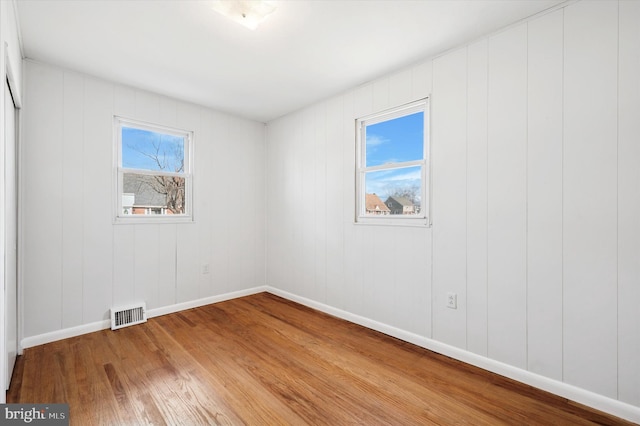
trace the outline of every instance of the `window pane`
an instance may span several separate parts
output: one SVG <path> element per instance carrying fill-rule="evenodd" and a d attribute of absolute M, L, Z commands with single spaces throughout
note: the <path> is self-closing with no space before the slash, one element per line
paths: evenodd
<path fill-rule="evenodd" d="M 124 215 L 142 215 L 159 214 L 164 215 L 181 214 L 185 214 L 185 178 L 183 177 L 152 175 L 153 176 L 130 173 L 123 173 L 122 206 Z"/>
<path fill-rule="evenodd" d="M 122 126 L 122 167 L 154 171 L 180 172 L 184 172 L 184 159 L 185 141 L 183 136 L 177 136 L 135 128 Z"/>
<path fill-rule="evenodd" d="M 378 165 L 423 159 L 424 151 L 424 112 L 420 112 L 366 126 L 366 167 L 376 166 Z"/>
<path fill-rule="evenodd" d="M 370 215 L 415 215 L 420 214 L 421 210 L 422 180 L 422 166 L 415 166 L 413 167 L 399 168 L 370 172 L 365 173 L 365 214 Z"/>

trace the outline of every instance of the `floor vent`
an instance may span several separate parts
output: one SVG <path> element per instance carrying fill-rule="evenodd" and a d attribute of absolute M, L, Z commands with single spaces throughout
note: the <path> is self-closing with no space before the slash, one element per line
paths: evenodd
<path fill-rule="evenodd" d="M 137 324 L 143 323 L 147 321 L 146 312 L 146 304 L 144 303 L 111 309 L 111 329 L 113 330 Z"/>

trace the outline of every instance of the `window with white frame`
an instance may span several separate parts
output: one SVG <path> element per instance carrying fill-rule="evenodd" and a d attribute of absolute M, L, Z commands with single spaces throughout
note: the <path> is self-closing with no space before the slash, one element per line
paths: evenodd
<path fill-rule="evenodd" d="M 429 225 L 429 219 L 428 99 L 419 101 L 357 119 L 357 160 L 356 221 L 362 223 Z"/>
<path fill-rule="evenodd" d="M 192 132 L 115 117 L 114 121 L 116 152 L 116 222 L 123 222 L 166 221 L 192 221 L 192 166 L 193 136 Z"/>

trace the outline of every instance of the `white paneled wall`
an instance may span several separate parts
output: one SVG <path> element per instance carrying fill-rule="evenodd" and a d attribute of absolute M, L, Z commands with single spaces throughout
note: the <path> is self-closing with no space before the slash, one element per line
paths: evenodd
<path fill-rule="evenodd" d="M 433 66 L 433 99 L 431 104 L 432 118 L 431 132 L 433 143 L 432 152 L 432 220 L 434 224 L 433 237 L 433 338 L 458 347 L 466 347 L 466 310 L 467 216 L 467 156 L 466 152 L 467 140 L 467 109 L 458 107 L 466 103 L 467 91 L 467 55 L 465 50 L 460 50 L 436 59 Z M 458 309 L 454 310 L 446 306 L 446 295 L 449 291 L 457 294 Z M 448 143 L 437 143 L 445 139 Z"/>
<path fill-rule="evenodd" d="M 619 26 L 618 115 L 618 257 L 618 379 L 619 400 L 640 406 L 640 316 L 639 312 L 640 297 L 640 121 L 640 1 L 624 1 L 619 4 Z"/>
<path fill-rule="evenodd" d="M 466 144 L 466 232 L 467 236 L 466 247 L 466 288 L 467 300 L 473 303 L 466 303 L 466 333 L 467 337 L 466 349 L 482 356 L 487 356 L 488 332 L 487 298 L 488 262 L 487 246 L 488 238 L 487 173 L 487 148 L 488 128 L 487 124 L 488 62 L 488 43 L 486 39 L 467 46 L 467 53 Z"/>
<path fill-rule="evenodd" d="M 562 288 L 562 235 L 563 217 L 562 202 L 563 198 L 562 185 L 563 138 L 562 133 L 563 119 L 563 9 L 528 23 L 528 71 L 527 179 L 527 304 L 528 370 L 562 381 L 563 308 Z"/>
<path fill-rule="evenodd" d="M 526 244 L 527 240 L 526 223 L 526 200 L 527 92 L 527 25 L 520 25 L 489 38 L 488 54 L 489 58 L 488 89 L 488 355 L 492 358 L 522 368 L 526 367 L 527 352 L 526 347 Z"/>
<path fill-rule="evenodd" d="M 458 348 L 536 375 L 640 407 L 640 200 L 640 29 L 640 5 L 634 1 L 586 1 L 574 3 L 509 28 L 434 59 L 390 75 L 269 123 L 267 138 L 267 285 L 354 317 L 376 322 L 399 334 L 410 333 Z M 355 118 L 419 98 L 431 95 L 432 181 L 432 228 L 354 225 Z M 445 308 L 446 292 L 458 293 L 458 310 Z"/>
<path fill-rule="evenodd" d="M 617 271 L 617 237 L 619 231 L 617 217 L 617 171 L 618 25 L 618 2 L 581 2 L 564 10 L 564 86 L 563 183 L 563 224 L 564 378 L 567 382 L 612 397 L 617 397 Z"/>
<path fill-rule="evenodd" d="M 23 239 L 24 337 L 28 338 L 105 320 L 110 306 L 145 300 L 149 309 L 165 307 L 264 285 L 265 247 L 264 125 L 218 113 L 208 109 L 35 62 L 25 61 L 25 107 L 21 158 Z M 195 223 L 169 224 L 113 224 L 113 119 L 115 115 L 194 131 L 194 207 Z M 201 266 L 210 264 L 210 274 L 202 274 Z"/>

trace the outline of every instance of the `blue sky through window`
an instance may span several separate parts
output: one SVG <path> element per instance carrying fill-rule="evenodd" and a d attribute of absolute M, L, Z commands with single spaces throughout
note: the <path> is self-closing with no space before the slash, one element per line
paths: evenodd
<path fill-rule="evenodd" d="M 366 167 L 370 167 L 392 163 L 400 163 L 408 161 L 420 160 L 424 159 L 424 112 L 419 112 L 366 126 Z M 422 166 L 412 166 L 367 172 L 365 176 L 365 193 L 376 193 L 383 202 L 392 194 L 412 190 L 416 195 L 415 202 L 420 203 L 420 199 L 422 180 Z"/>
<path fill-rule="evenodd" d="M 154 171 L 183 172 L 184 149 L 185 145 L 184 137 L 135 128 L 122 126 L 122 167 Z"/>
<path fill-rule="evenodd" d="M 368 167 L 391 163 L 419 160 L 423 158 L 424 120 L 424 112 L 419 112 L 390 120 L 366 126 L 366 167 Z"/>

